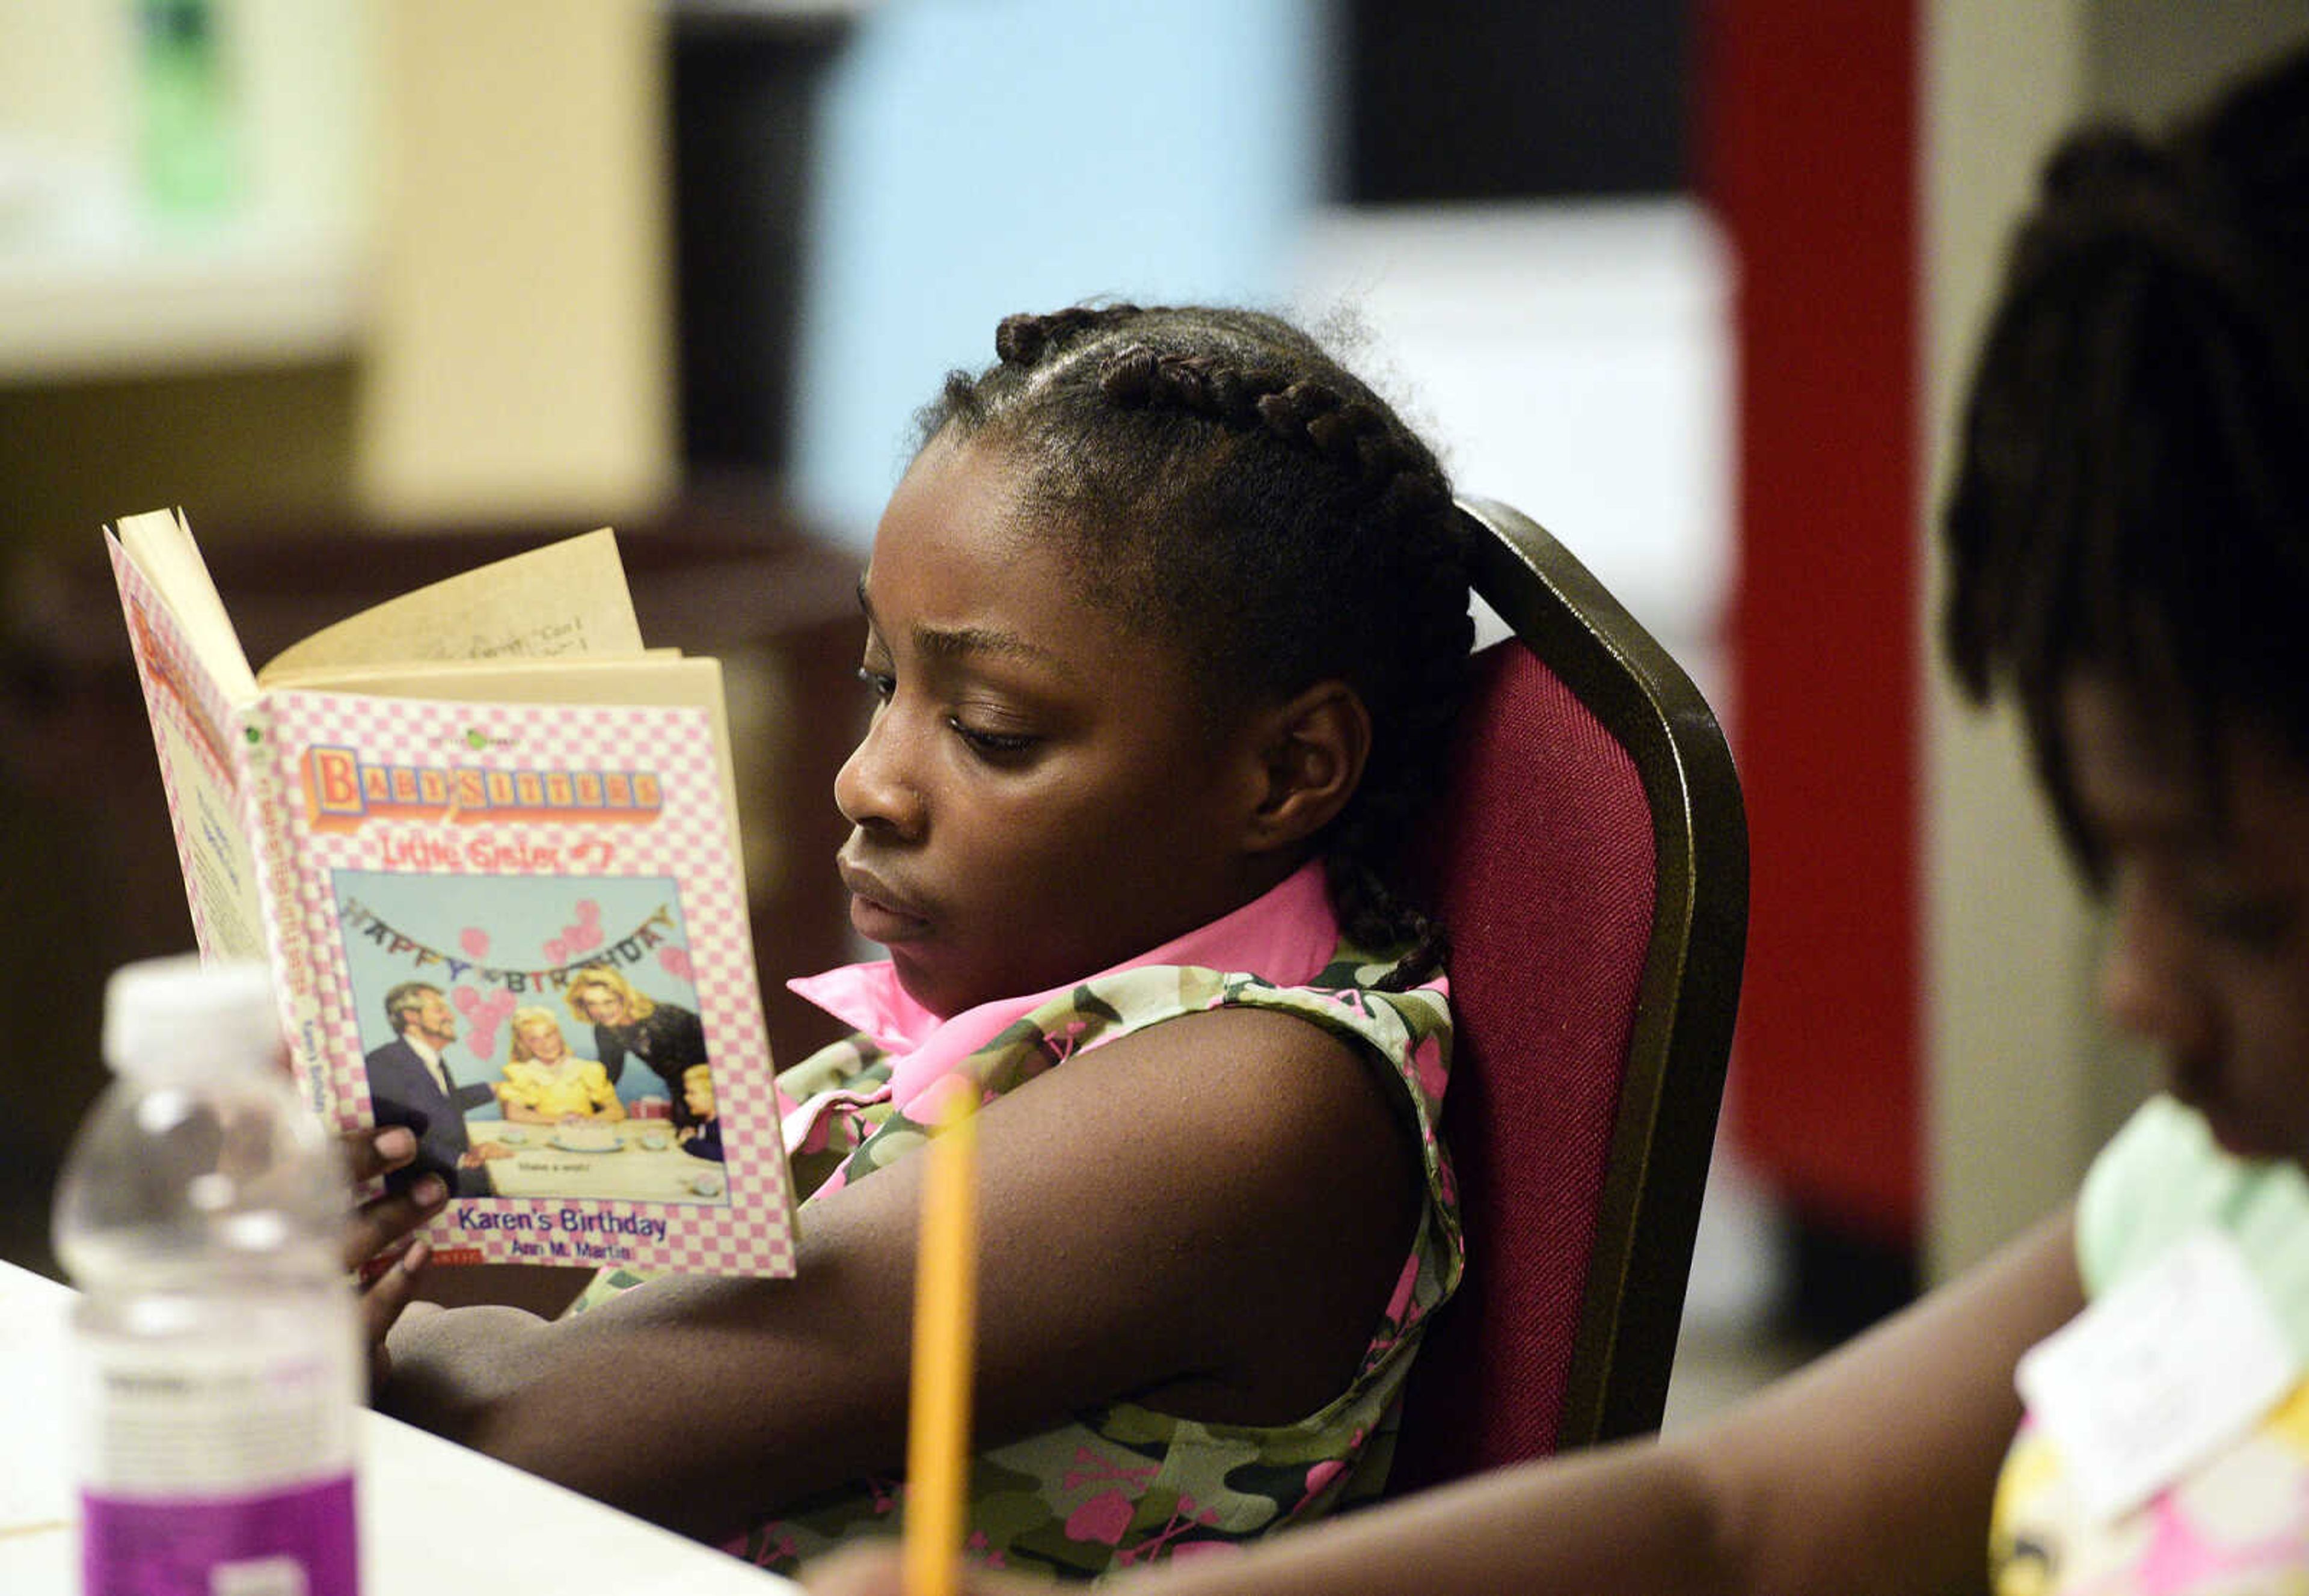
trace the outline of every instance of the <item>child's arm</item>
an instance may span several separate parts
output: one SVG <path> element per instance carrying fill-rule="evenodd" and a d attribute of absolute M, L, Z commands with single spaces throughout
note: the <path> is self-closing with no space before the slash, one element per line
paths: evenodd
<path fill-rule="evenodd" d="M 519 1066 L 509 1069 L 507 1078 L 494 1084 L 492 1089 L 506 1120 L 511 1123 L 541 1124 L 553 1123 L 554 1117 L 539 1108 L 539 1093 L 534 1082 L 522 1079 L 515 1073 Z"/>
<path fill-rule="evenodd" d="M 978 1435 L 982 1444 L 1048 1427 L 1069 1413 L 1126 1396 L 1191 1417 L 1278 1424 L 1303 1417 L 1345 1389 L 1396 1283 L 1423 1201 L 1423 1183 L 1381 1067 L 1315 1025 L 1283 1014 L 1228 1009 L 1175 1019 L 1081 1055 L 987 1106 L 981 1117 L 982 1331 Z M 903 1460 L 920 1160 L 907 1158 L 808 1205 L 795 1280 L 659 1279 L 566 1321 L 507 1329 L 450 1312 L 403 1328 L 392 1343 L 397 1375 L 379 1399 L 391 1410 L 604 1499 L 702 1536 L 728 1535 L 802 1496 Z M 632 1403 L 599 1401 L 604 1368 L 658 1421 L 636 1431 Z"/>
<path fill-rule="evenodd" d="M 605 1068 L 597 1063 L 588 1064 L 582 1072 L 582 1079 L 590 1099 L 600 1117 L 611 1121 L 623 1121 L 627 1116 L 622 1103 L 610 1080 Z"/>
<path fill-rule="evenodd" d="M 1239 1558 L 1195 1560 L 1122 1582 L 1130 1596 L 1492 1596 L 1497 1592 L 1760 1593 L 1764 1596 L 1844 1590 L 1918 1596 L 1983 1586 L 1991 1490 L 2019 1413 L 2011 1375 L 2019 1354 L 2081 1306 L 2067 1218 L 2047 1223 L 1960 1281 L 1723 1418 L 1659 1444 L 1636 1442 L 1491 1474 L 1274 1539 Z M 897 1560 L 881 1550 L 856 1550 L 807 1571 L 806 1585 L 819 1596 L 901 1596 Z M 964 1589 L 981 1596 L 1043 1588 L 973 1574 Z"/>

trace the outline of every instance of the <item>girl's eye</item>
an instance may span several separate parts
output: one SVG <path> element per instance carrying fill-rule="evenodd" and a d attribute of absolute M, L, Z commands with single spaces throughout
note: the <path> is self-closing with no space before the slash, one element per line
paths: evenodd
<path fill-rule="evenodd" d="M 947 725 L 969 750 L 982 759 L 997 762 L 1015 759 L 1031 750 L 1042 740 L 1034 734 L 994 731 L 966 724 L 959 715 L 947 716 Z M 856 671 L 857 679 L 869 688 L 879 703 L 887 704 L 894 698 L 896 684 L 895 674 L 864 663 Z"/>
<path fill-rule="evenodd" d="M 1032 734 L 992 732 L 966 725 L 958 716 L 949 716 L 948 724 L 964 743 L 982 757 L 991 759 L 1013 759 L 1028 752 L 1040 740 Z"/>

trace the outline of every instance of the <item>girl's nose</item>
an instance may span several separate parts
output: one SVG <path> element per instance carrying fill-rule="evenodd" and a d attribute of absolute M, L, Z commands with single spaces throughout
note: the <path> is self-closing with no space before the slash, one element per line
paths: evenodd
<path fill-rule="evenodd" d="M 906 739 L 886 704 L 872 716 L 865 734 L 837 773 L 834 792 L 838 810 L 852 826 L 911 839 L 919 836 L 926 811 L 918 788 L 908 774 Z"/>
<path fill-rule="evenodd" d="M 2191 1056 L 2202 1053 L 2212 1039 L 2213 1011 L 2196 967 L 2186 924 L 2164 896 L 2131 875 L 2120 875 L 2113 899 L 2113 910 L 2098 974 L 2098 1000 L 2105 1014 L 2121 1028 L 2175 1055 Z"/>

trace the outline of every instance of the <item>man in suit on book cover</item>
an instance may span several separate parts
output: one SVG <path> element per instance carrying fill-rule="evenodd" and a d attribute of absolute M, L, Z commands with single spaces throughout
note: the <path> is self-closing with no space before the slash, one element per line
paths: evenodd
<path fill-rule="evenodd" d="M 376 1123 L 406 1125 L 418 1136 L 419 1146 L 414 1161 L 385 1177 L 389 1190 L 403 1191 L 425 1172 L 439 1174 L 454 1197 L 480 1197 L 492 1194 L 480 1154 L 470 1143 L 464 1111 L 495 1100 L 494 1089 L 489 1084 L 460 1085 L 447 1069 L 446 1050 L 457 1035 L 454 1014 L 441 989 L 419 980 L 398 984 L 385 993 L 384 1003 L 396 1038 L 368 1053 L 365 1063 Z"/>

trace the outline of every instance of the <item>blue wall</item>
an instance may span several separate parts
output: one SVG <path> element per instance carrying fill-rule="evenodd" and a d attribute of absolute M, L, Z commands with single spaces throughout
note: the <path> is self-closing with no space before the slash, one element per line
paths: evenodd
<path fill-rule="evenodd" d="M 995 323 L 1012 310 L 1052 308 L 1092 296 L 1276 302 L 1286 293 L 1299 224 L 1324 186 L 1323 0 L 886 0 L 864 11 L 830 81 L 822 115 L 797 353 L 792 494 L 801 511 L 862 549 L 905 457 L 911 416 L 949 368 L 990 360 Z"/>

